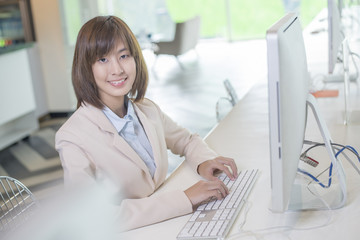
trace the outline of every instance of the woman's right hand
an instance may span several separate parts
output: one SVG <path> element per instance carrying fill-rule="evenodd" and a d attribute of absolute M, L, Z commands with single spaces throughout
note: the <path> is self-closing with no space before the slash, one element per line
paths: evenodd
<path fill-rule="evenodd" d="M 215 198 L 219 200 L 225 197 L 229 194 L 229 191 L 225 184 L 221 181 L 221 180 L 218 179 L 210 181 L 201 180 L 186 190 L 184 191 L 187 196 L 191 202 L 193 206 L 193 209 L 195 209 L 200 205 L 205 202 L 207 202 Z"/>

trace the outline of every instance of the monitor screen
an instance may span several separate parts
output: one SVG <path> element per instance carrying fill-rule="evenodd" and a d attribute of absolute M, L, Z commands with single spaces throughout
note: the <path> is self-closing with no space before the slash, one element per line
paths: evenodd
<path fill-rule="evenodd" d="M 270 145 L 272 202 L 271 209 L 277 212 L 282 212 L 287 209 L 291 193 L 293 183 L 296 177 L 299 159 L 302 149 L 304 139 L 306 122 L 309 75 L 307 68 L 306 56 L 301 25 L 298 16 L 294 13 L 289 13 L 268 29 L 266 34 L 268 63 L 268 83 L 269 113 Z"/>

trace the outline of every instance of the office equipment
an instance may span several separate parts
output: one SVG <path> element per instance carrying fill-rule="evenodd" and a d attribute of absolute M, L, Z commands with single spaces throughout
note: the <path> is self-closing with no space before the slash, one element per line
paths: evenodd
<path fill-rule="evenodd" d="M 327 2 L 328 14 L 327 18 L 328 24 L 328 73 L 331 74 L 333 73 L 335 66 L 337 62 L 341 45 L 344 38 L 341 31 L 342 31 L 340 14 L 339 7 L 336 0 L 328 0 Z"/>
<path fill-rule="evenodd" d="M 28 188 L 23 184 L 19 181 L 13 178 L 6 176 L 0 176 L 0 235 L 2 236 L 7 234 L 15 230 L 23 224 L 27 222 L 34 212 L 39 205 L 36 199 Z"/>
<path fill-rule="evenodd" d="M 333 185 L 326 193 L 326 198 L 330 206 L 334 208 L 344 206 L 346 199 L 346 187 L 343 169 L 340 162 L 335 158 L 334 151 L 331 144 L 331 138 L 325 122 L 319 112 L 315 98 L 309 92 L 308 85 L 310 77 L 307 68 L 307 60 L 301 26 L 300 22 L 296 14 L 292 13 L 285 16 L 268 29 L 266 37 L 268 52 L 268 90 L 269 112 L 270 149 L 271 169 L 271 209 L 276 212 L 283 212 L 289 209 L 297 210 L 304 209 L 316 209 L 325 207 L 323 202 L 308 189 L 308 182 L 300 182 L 297 184 L 293 184 L 297 174 L 300 155 L 302 150 L 305 133 L 308 109 L 310 107 L 317 121 L 317 124 L 327 148 L 327 151 L 331 161 L 337 169 L 336 173 L 339 179 L 339 190 Z"/>
<path fill-rule="evenodd" d="M 357 55 L 351 51 L 348 43 L 349 41 L 344 32 L 342 24 L 342 16 L 343 2 L 340 0 L 328 0 L 328 64 L 329 64 L 328 69 L 330 75 L 328 75 L 325 81 L 328 82 L 344 82 L 344 95 L 345 111 L 344 122 L 345 126 L 350 120 L 349 95 L 350 82 L 353 82 L 357 80 L 359 75 L 356 63 L 351 55 Z M 334 72 L 335 66 L 338 61 L 338 58 L 340 58 L 342 62 L 342 72 L 335 74 Z M 350 74 L 349 62 L 351 56 L 357 72 L 355 74 Z"/>
<path fill-rule="evenodd" d="M 340 18 L 343 16 L 343 9 L 345 6 L 344 0 L 338 0 L 338 6 Z"/>
<path fill-rule="evenodd" d="M 213 200 L 198 207 L 179 234 L 177 239 L 220 239 L 225 238 L 242 207 L 253 186 L 259 170 L 253 169 L 251 170 L 244 170 L 240 172 L 238 177 L 235 181 L 231 181 L 224 173 L 218 177 L 223 181 L 230 191 L 229 195 L 221 200 Z"/>

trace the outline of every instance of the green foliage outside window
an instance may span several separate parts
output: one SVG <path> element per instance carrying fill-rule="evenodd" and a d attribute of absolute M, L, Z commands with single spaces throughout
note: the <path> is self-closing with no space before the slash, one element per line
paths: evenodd
<path fill-rule="evenodd" d="M 201 34 L 201 38 L 224 38 L 234 40 L 261 38 L 265 37 L 265 32 L 270 26 L 284 15 L 283 0 L 136 0 L 137 3 L 142 1 L 147 4 L 147 9 L 155 9 L 159 6 L 165 9 L 165 14 L 169 14 L 173 22 L 178 22 L 186 20 L 196 15 L 200 15 L 202 19 Z M 137 4 L 133 6 L 134 1 L 120 0 L 112 1 L 114 13 L 108 13 L 109 0 L 84 1 L 76 0 L 59 0 L 62 12 L 65 36 L 65 42 L 69 45 L 74 45 L 79 30 L 82 24 L 94 15 L 99 15 L 115 14 L 124 19 L 124 13 L 130 14 L 132 18 L 126 19 L 134 31 L 141 29 L 146 27 L 143 11 L 136 10 Z M 321 10 L 327 6 L 327 0 L 301 0 L 301 6 L 300 10 L 303 27 L 305 27 Z M 158 32 L 166 32 L 166 24 L 161 17 L 157 20 L 160 25 L 156 27 Z M 147 15 L 148 19 L 152 19 L 160 16 L 157 11 L 152 10 Z"/>
<path fill-rule="evenodd" d="M 266 31 L 271 25 L 285 14 L 284 11 L 282 0 L 180 0 L 166 0 L 167 5 L 170 15 L 174 22 L 183 21 L 196 15 L 202 16 L 202 37 L 208 38 L 217 37 L 229 38 L 228 27 L 228 21 L 226 3 L 227 1 L 229 5 L 230 19 L 230 23 L 232 35 L 232 39 L 242 39 L 259 38 L 264 37 Z M 327 0 L 301 0 L 301 17 L 303 26 L 305 26 L 326 6 Z"/>

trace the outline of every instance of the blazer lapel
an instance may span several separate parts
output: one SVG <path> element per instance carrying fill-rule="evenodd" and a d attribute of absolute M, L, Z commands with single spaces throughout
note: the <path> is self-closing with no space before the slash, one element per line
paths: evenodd
<path fill-rule="evenodd" d="M 152 148 L 154 160 L 157 168 L 156 169 L 154 176 L 154 180 L 156 183 L 163 173 L 164 172 L 160 170 L 161 166 L 161 159 L 162 158 L 161 153 L 162 153 L 161 148 L 159 143 L 159 139 L 155 128 L 154 127 L 149 121 L 145 115 L 138 107 L 135 103 L 134 108 L 140 121 L 143 126 Z M 165 170 L 165 174 L 166 176 L 166 172 Z"/>
<path fill-rule="evenodd" d="M 99 109 L 88 104 L 88 105 L 84 106 L 90 111 L 84 111 L 90 113 L 90 114 L 89 118 L 94 119 L 94 123 L 96 123 L 100 129 L 104 130 L 103 131 L 111 133 L 113 138 L 113 143 L 114 147 L 127 156 L 127 158 L 135 163 L 138 167 L 144 171 L 148 179 L 151 183 L 153 186 L 153 183 L 152 178 L 146 165 L 144 162 L 135 151 L 118 133 L 115 128 L 110 121 L 103 112 Z"/>
<path fill-rule="evenodd" d="M 130 145 L 117 133 L 114 133 L 114 137 L 113 141 L 114 147 L 115 147 L 121 151 L 124 154 L 131 160 L 141 169 L 145 172 L 146 176 L 150 182 L 153 182 L 148 168 L 144 162 Z"/>

